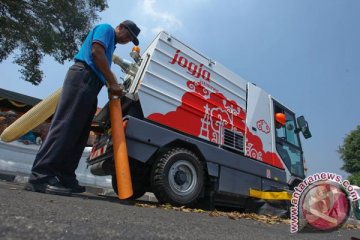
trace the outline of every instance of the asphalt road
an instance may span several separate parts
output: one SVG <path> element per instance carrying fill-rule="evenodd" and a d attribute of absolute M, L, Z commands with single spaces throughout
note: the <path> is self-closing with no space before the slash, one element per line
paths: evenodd
<path fill-rule="evenodd" d="M 0 181 L 0 239 L 136 239 L 218 239 L 338 239 L 349 239 L 354 236 L 360 238 L 360 230 L 351 230 L 343 229 L 330 233 L 302 233 L 290 234 L 289 225 L 283 223 L 271 225 L 252 220 L 243 219 L 233 220 L 227 217 L 217 217 L 211 216 L 207 213 L 182 212 L 169 209 L 144 207 L 137 206 L 132 203 L 121 202 L 115 197 L 98 196 L 90 193 L 68 197 L 59 196 L 30 192 L 23 190 L 23 185 L 9 182 Z"/>

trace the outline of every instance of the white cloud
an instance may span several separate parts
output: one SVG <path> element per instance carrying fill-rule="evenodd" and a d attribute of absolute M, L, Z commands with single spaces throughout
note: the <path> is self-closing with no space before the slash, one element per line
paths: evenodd
<path fill-rule="evenodd" d="M 165 29 L 174 29 L 181 28 L 183 23 L 172 14 L 167 12 L 162 12 L 158 10 L 155 8 L 156 0 L 143 0 L 142 7 L 143 9 L 143 13 L 147 15 L 152 18 L 151 20 L 156 22 L 157 26 L 158 27 L 152 28 L 152 32 L 157 33 Z"/>

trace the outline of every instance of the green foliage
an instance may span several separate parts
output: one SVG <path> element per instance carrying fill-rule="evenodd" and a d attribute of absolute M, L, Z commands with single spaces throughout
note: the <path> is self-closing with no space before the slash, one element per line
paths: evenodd
<path fill-rule="evenodd" d="M 352 175 L 348 177 L 349 182 L 353 185 L 355 185 L 360 186 L 360 172 L 353 174 Z"/>
<path fill-rule="evenodd" d="M 356 129 L 350 132 L 345 138 L 342 146 L 339 147 L 338 151 L 340 154 L 341 159 L 344 161 L 344 165 L 343 165 L 342 169 L 349 173 L 354 174 L 359 173 L 360 171 L 360 124 Z"/>
<path fill-rule="evenodd" d="M 6 59 L 15 49 L 19 49 L 20 53 L 15 56 L 14 62 L 22 67 L 21 71 L 23 79 L 37 85 L 41 82 L 43 74 L 39 66 L 44 55 L 50 55 L 54 57 L 56 61 L 63 64 L 65 60 L 69 60 L 73 58 L 79 47 L 94 23 L 98 19 L 97 12 L 105 10 L 108 6 L 106 0 L 38 0 L 34 1 L 30 0 L 1 0 L 0 5 L 0 62 Z"/>

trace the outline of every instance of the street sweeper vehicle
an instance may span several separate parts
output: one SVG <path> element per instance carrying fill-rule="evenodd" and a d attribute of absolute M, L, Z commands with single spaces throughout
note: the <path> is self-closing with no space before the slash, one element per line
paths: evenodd
<path fill-rule="evenodd" d="M 294 112 L 257 86 L 246 81 L 217 62 L 203 55 L 180 41 L 166 32 L 161 32 L 141 56 L 137 51 L 132 51 L 133 62 L 114 56 L 113 61 L 120 66 L 126 74 L 123 83 L 125 95 L 121 97 L 122 125 L 124 129 L 133 191 L 132 199 L 140 198 L 145 192 L 153 192 L 159 202 L 177 205 L 192 206 L 201 199 L 216 204 L 241 206 L 255 198 L 262 198 L 264 193 L 289 191 L 305 177 L 303 152 L 300 140 L 300 131 L 307 138 L 311 137 L 307 122 L 303 116 L 296 118 Z M 112 182 L 115 192 L 119 191 L 118 185 L 122 177 L 117 177 L 114 156 L 110 116 L 109 103 L 95 118 L 97 136 L 87 163 L 92 173 L 99 176 L 112 175 Z"/>

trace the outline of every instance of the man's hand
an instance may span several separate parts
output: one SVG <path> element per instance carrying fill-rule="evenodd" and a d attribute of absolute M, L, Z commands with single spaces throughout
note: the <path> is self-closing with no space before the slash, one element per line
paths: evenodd
<path fill-rule="evenodd" d="M 116 96 L 122 97 L 121 96 L 123 93 L 123 86 L 118 84 L 111 84 L 110 86 L 109 84 L 108 90 L 109 94 Z"/>

